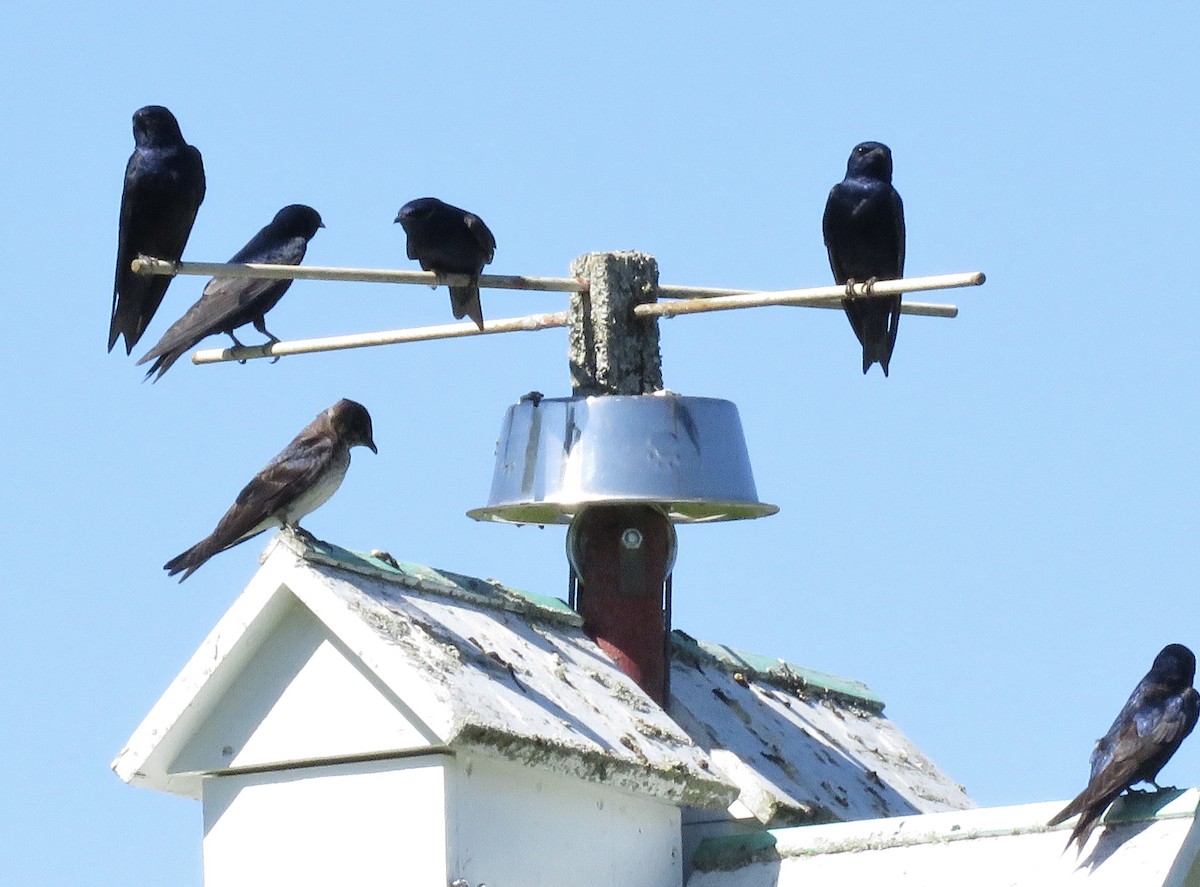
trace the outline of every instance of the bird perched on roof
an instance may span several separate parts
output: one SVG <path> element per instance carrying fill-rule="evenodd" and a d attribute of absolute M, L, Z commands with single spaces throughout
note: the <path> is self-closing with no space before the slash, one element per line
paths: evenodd
<path fill-rule="evenodd" d="M 273 343 L 280 341 L 265 328 L 265 314 L 277 304 L 293 282 L 289 279 L 270 279 L 239 277 L 216 277 L 207 284 L 200 299 L 177 321 L 169 328 L 158 343 L 138 361 L 139 365 L 155 359 L 145 378 L 159 378 L 188 350 L 208 336 L 223 332 L 229 335 L 236 345 L 242 345 L 232 331 L 250 323 Z M 320 215 L 308 205 L 294 204 L 285 207 L 240 250 L 230 259 L 230 263 L 249 263 L 298 265 L 305 255 L 308 242 L 323 225 Z"/>
<path fill-rule="evenodd" d="M 1067 843 L 1067 847 L 1077 840 L 1079 853 L 1101 815 L 1122 792 L 1139 782 L 1148 782 L 1158 789 L 1157 774 L 1195 727 L 1200 709 L 1200 694 L 1192 687 L 1197 660 L 1191 650 L 1181 644 L 1169 644 L 1157 655 L 1150 670 L 1136 687 L 1108 731 L 1096 744 L 1091 756 L 1091 773 L 1088 786 L 1047 824 L 1054 826 L 1077 814 L 1081 815 Z"/>
<path fill-rule="evenodd" d="M 142 254 L 175 262 L 180 259 L 205 193 L 206 185 L 201 153 L 185 142 L 175 117 L 166 107 L 150 105 L 140 109 L 133 114 L 134 149 L 126 168 L 120 212 L 117 261 L 108 345 L 109 352 L 123 334 L 128 355 L 143 334 L 162 301 L 172 278 L 168 276 L 136 274 L 131 268 L 132 261 Z"/>
<path fill-rule="evenodd" d="M 210 558 L 270 528 L 279 526 L 302 531 L 298 521 L 327 501 L 340 486 L 350 463 L 350 449 L 363 445 L 376 453 L 371 417 L 365 407 L 354 401 L 342 399 L 316 417 L 242 489 L 232 507 L 226 512 L 210 535 L 165 564 L 164 568 L 171 577 L 183 571 L 182 582 Z"/>
<path fill-rule="evenodd" d="M 868 141 L 855 146 L 849 158 L 845 178 L 830 190 L 823 217 L 823 234 L 835 282 L 847 286 L 847 295 L 841 303 L 863 350 L 863 374 L 875 362 L 879 362 L 886 378 L 895 342 L 900 314 L 901 297 L 850 296 L 853 282 L 866 283 L 869 292 L 876 281 L 902 278 L 905 258 L 905 226 L 902 199 L 892 185 L 893 164 L 890 149 L 882 143 Z"/>
<path fill-rule="evenodd" d="M 401 208 L 394 221 L 401 224 L 407 235 L 407 258 L 418 260 L 423 270 L 444 274 L 470 275 L 473 281 L 470 286 L 450 286 L 451 305 L 456 320 L 468 315 L 482 331 L 483 317 L 480 302 L 478 280 L 484 266 L 492 261 L 496 243 L 493 235 L 481 218 L 474 214 L 431 197 L 411 200 Z"/>

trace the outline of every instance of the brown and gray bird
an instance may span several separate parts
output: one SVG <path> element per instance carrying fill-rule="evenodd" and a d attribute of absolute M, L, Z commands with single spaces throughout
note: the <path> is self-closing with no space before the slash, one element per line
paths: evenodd
<path fill-rule="evenodd" d="M 208 336 L 224 332 L 237 344 L 242 345 L 232 331 L 249 323 L 273 343 L 280 341 L 265 328 L 265 315 L 277 304 L 293 282 L 289 279 L 233 278 L 210 279 L 198 301 L 168 329 L 159 342 L 138 361 L 138 365 L 155 360 L 145 378 L 154 376 L 156 381 L 186 352 Z M 235 263 L 298 265 L 304 257 L 309 240 L 324 226 L 318 212 L 307 205 L 296 204 L 285 207 L 239 251 L 228 262 Z"/>
<path fill-rule="evenodd" d="M 407 235 L 407 258 L 418 260 L 423 270 L 444 274 L 468 275 L 473 279 L 471 285 L 450 287 L 451 305 L 456 320 L 468 315 L 482 331 L 483 325 L 478 279 L 484 266 L 492 261 L 496 245 L 494 237 L 482 219 L 474 214 L 431 197 L 411 200 L 401 208 L 394 221 L 401 224 Z"/>
<path fill-rule="evenodd" d="M 1104 737 L 1097 741 L 1091 756 L 1091 772 L 1088 786 L 1047 824 L 1054 826 L 1079 813 L 1080 817 L 1067 843 L 1077 842 L 1080 853 L 1092 830 L 1110 804 L 1124 791 L 1139 782 L 1146 782 L 1160 788 L 1155 780 L 1159 772 L 1194 728 L 1200 711 L 1200 694 L 1192 687 L 1197 660 L 1191 650 L 1181 644 L 1169 644 L 1159 653 L 1145 677 L 1138 684 Z"/>
<path fill-rule="evenodd" d="M 863 350 L 863 374 L 875 362 L 879 362 L 886 378 L 897 335 L 902 297 L 850 297 L 850 284 L 865 283 L 869 292 L 876 281 L 902 278 L 905 258 L 905 229 L 903 205 L 899 194 L 892 185 L 892 156 L 889 148 L 880 142 L 862 142 L 851 151 L 844 180 L 831 188 L 823 216 L 823 236 L 835 282 L 847 285 L 847 296 L 841 303 Z"/>
<path fill-rule="evenodd" d="M 177 120 L 167 108 L 153 105 L 141 108 L 133 115 L 134 151 L 127 164 L 121 202 L 117 259 L 108 347 L 110 353 L 118 338 L 123 335 L 128 354 L 140 339 L 162 301 L 172 277 L 135 274 L 130 264 L 140 254 L 177 262 L 181 257 L 206 189 L 201 152 L 184 141 Z"/>
<path fill-rule="evenodd" d="M 300 531 L 299 521 L 328 500 L 340 486 L 350 463 L 350 449 L 363 445 L 376 453 L 371 418 L 365 406 L 344 398 L 320 414 L 307 426 L 243 488 L 234 504 L 221 519 L 211 534 L 163 566 L 171 577 L 183 571 L 182 582 L 210 558 L 270 528 L 280 526 Z"/>

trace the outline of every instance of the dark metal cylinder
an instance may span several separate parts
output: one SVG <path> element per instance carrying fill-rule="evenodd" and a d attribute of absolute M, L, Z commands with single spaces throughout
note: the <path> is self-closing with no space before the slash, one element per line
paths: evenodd
<path fill-rule="evenodd" d="M 665 611 L 664 584 L 673 564 L 675 549 L 675 528 L 657 508 L 644 505 L 592 505 L 583 510 L 573 521 L 568 536 L 568 552 L 577 579 L 576 608 L 584 620 L 584 630 L 636 683 L 661 705 L 666 703 L 668 669 L 666 640 L 669 628 Z"/>

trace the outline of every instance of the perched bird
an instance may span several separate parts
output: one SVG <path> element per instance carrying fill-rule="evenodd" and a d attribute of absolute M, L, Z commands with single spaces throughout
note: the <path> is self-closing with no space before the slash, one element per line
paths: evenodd
<path fill-rule="evenodd" d="M 356 446 L 364 446 L 378 453 L 373 439 L 372 420 L 366 408 L 354 401 L 342 399 L 320 414 L 296 436 L 286 448 L 253 477 L 239 494 L 233 506 L 227 511 L 211 534 L 163 566 L 171 577 L 182 571 L 181 583 L 211 557 L 272 527 L 281 526 L 300 531 L 299 521 L 329 499 L 341 484 L 350 463 L 350 449 Z"/>
<path fill-rule="evenodd" d="M 124 335 L 127 354 L 131 353 L 161 303 L 172 277 L 135 274 L 130 265 L 139 253 L 172 261 L 180 259 L 205 193 L 206 183 L 200 151 L 185 142 L 175 117 L 164 107 L 151 105 L 141 108 L 133 115 L 134 151 L 127 164 L 122 196 L 112 316 L 109 329 L 108 351 L 112 350 L 119 336 Z"/>
<path fill-rule="evenodd" d="M 450 286 L 451 305 L 456 320 L 468 315 L 482 331 L 484 325 L 477 280 L 484 266 L 492 261 L 496 244 L 493 234 L 482 220 L 474 214 L 431 197 L 411 200 L 401 208 L 394 221 L 401 224 L 407 234 L 407 256 L 420 262 L 422 269 L 440 274 L 460 274 L 472 276 L 471 286 Z"/>
<path fill-rule="evenodd" d="M 225 332 L 237 346 L 241 344 L 232 331 L 250 323 L 273 343 L 280 341 L 265 328 L 265 314 L 277 304 L 293 282 L 289 279 L 233 278 L 216 277 L 207 284 L 200 299 L 177 321 L 169 328 L 158 343 L 138 361 L 138 365 L 156 359 L 146 376 L 159 378 L 187 351 L 209 335 Z M 285 207 L 239 251 L 230 259 L 230 263 L 252 263 L 298 265 L 304 257 L 308 242 L 323 224 L 317 211 L 301 203 Z"/>
<path fill-rule="evenodd" d="M 845 179 L 831 188 L 823 216 L 823 236 L 835 282 L 847 285 L 847 297 L 841 302 L 863 350 L 863 374 L 875 362 L 879 362 L 886 378 L 897 333 L 902 297 L 851 297 L 851 287 L 854 282 L 866 283 L 869 292 L 876 281 L 902 278 L 905 258 L 905 228 L 903 206 L 900 196 L 891 184 L 893 167 L 890 149 L 879 142 L 863 142 L 854 148 L 849 157 Z"/>
<path fill-rule="evenodd" d="M 1066 845 L 1076 841 L 1080 853 L 1095 825 L 1108 806 L 1126 789 L 1139 782 L 1147 782 L 1159 789 L 1156 779 L 1158 773 L 1193 729 L 1200 713 L 1200 694 L 1192 687 L 1197 660 L 1191 650 L 1181 644 L 1169 644 L 1157 655 L 1150 670 L 1138 684 L 1104 737 L 1097 741 L 1091 756 L 1091 772 L 1088 785 L 1070 804 L 1049 821 L 1048 826 L 1056 825 L 1076 814 L 1081 815 Z"/>

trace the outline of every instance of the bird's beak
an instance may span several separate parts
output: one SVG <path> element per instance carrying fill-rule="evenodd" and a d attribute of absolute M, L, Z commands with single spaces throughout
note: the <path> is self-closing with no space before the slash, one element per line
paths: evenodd
<path fill-rule="evenodd" d="M 324 228 L 326 227 L 322 221 L 318 226 L 320 228 Z"/>
<path fill-rule="evenodd" d="M 402 220 L 402 216 L 398 214 L 394 220 L 394 223 L 400 223 Z"/>
<path fill-rule="evenodd" d="M 378 451 L 376 446 L 373 440 L 367 442 L 366 446 L 371 449 L 373 453 L 377 455 Z"/>

